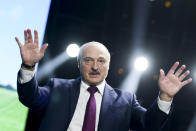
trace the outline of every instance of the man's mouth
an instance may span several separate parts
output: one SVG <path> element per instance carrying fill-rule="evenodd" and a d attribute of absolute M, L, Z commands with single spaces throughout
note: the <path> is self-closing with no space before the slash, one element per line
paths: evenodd
<path fill-rule="evenodd" d="M 96 77 L 100 75 L 100 73 L 98 72 L 92 72 L 88 74 L 92 77 Z"/>

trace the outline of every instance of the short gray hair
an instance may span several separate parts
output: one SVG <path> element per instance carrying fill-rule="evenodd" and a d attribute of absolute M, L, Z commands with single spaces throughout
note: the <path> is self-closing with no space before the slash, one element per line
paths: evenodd
<path fill-rule="evenodd" d="M 110 56 L 111 58 L 110 53 L 106 46 L 99 42 L 93 41 L 90 42 L 88 42 L 86 43 L 81 46 L 77 57 L 77 61 L 80 62 L 84 49 L 86 49 L 88 46 L 93 44 L 94 45 L 100 46 L 101 47 L 105 49 L 108 55 L 109 60 L 110 62 Z"/>

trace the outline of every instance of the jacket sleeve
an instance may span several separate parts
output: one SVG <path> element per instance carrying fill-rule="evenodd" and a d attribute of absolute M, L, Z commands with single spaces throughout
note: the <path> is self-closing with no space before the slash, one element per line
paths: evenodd
<path fill-rule="evenodd" d="M 43 87 L 39 87 L 35 75 L 29 82 L 22 84 L 17 81 L 17 90 L 20 102 L 24 104 L 26 106 L 33 110 L 40 110 L 46 108 L 47 104 L 48 105 L 50 90 L 51 85 L 52 87 L 52 80 L 50 80 L 50 81 L 47 85 Z M 20 75 L 20 72 L 17 74 Z"/>
<path fill-rule="evenodd" d="M 132 113 L 131 121 L 130 126 L 131 124 L 131 129 L 139 131 L 161 131 L 167 121 L 168 120 L 171 113 L 171 110 L 170 113 L 168 115 L 160 110 L 157 103 L 157 100 L 154 101 L 154 102 L 147 110 L 140 105 L 137 100 L 134 94 L 133 96 L 132 103 L 131 107 L 132 105 L 131 115 Z"/>

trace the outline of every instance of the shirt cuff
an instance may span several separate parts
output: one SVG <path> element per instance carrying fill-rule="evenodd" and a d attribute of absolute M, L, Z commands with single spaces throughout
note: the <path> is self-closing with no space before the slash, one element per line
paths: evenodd
<path fill-rule="evenodd" d="M 20 71 L 20 75 L 18 77 L 18 82 L 21 84 L 27 83 L 28 82 L 33 78 L 35 74 L 35 70 L 33 71 L 25 70 L 21 68 Z"/>
<path fill-rule="evenodd" d="M 158 96 L 158 101 L 157 101 L 159 109 L 164 112 L 164 113 L 169 114 L 172 102 L 173 101 L 169 102 L 161 100 L 160 99 Z"/>

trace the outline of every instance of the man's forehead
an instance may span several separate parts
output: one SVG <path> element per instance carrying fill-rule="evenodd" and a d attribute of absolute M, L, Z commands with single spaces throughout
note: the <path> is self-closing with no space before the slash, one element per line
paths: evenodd
<path fill-rule="evenodd" d="M 105 47 L 102 45 L 94 43 L 90 43 L 92 44 L 88 44 L 86 47 L 86 48 L 83 49 L 85 50 L 94 50 L 107 51 L 106 47 Z"/>
<path fill-rule="evenodd" d="M 106 59 L 110 60 L 110 54 L 107 48 L 102 44 L 98 42 L 93 42 L 95 41 L 87 43 L 80 48 L 80 51 L 79 56 L 84 58 L 85 57 L 91 57 L 95 59 L 100 58 L 98 57 L 102 57 Z"/>
<path fill-rule="evenodd" d="M 108 54 L 106 53 L 108 53 L 106 49 L 102 47 L 101 48 L 98 46 L 89 46 L 85 48 L 83 52 L 83 56 L 88 57 L 94 56 L 95 57 L 100 57 L 105 58 Z"/>
<path fill-rule="evenodd" d="M 90 56 L 87 55 L 85 56 L 83 56 L 83 58 L 90 59 L 108 59 L 104 56 L 100 56 L 96 57 L 89 55 Z"/>

